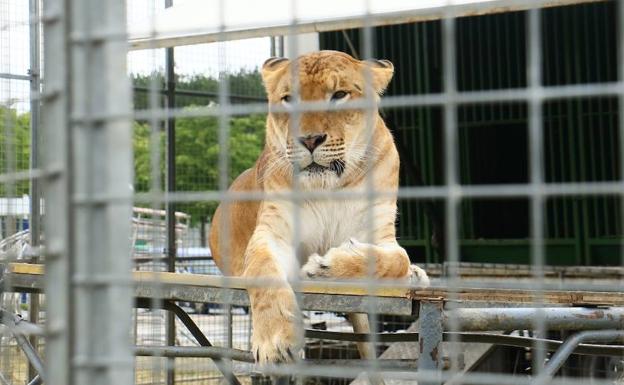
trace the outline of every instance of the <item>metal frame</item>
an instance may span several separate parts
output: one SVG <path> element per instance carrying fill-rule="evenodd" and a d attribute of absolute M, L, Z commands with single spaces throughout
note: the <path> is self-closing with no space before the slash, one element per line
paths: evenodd
<path fill-rule="evenodd" d="M 565 342 L 496 334 L 473 333 L 479 331 L 516 330 L 530 329 L 538 313 L 543 313 L 545 330 L 571 330 L 624 329 L 624 293 L 618 294 L 620 307 L 579 307 L 592 305 L 592 302 L 581 302 L 575 307 L 535 308 L 457 308 L 469 303 L 446 302 L 451 297 L 427 297 L 424 289 L 421 299 L 409 299 L 405 297 L 379 297 L 374 299 L 377 306 L 381 306 L 379 313 L 418 315 L 420 322 L 420 333 L 376 334 L 376 341 L 384 342 L 419 341 L 420 353 L 417 366 L 426 379 L 424 383 L 441 384 L 442 378 L 434 375 L 441 367 L 442 360 L 441 341 L 484 342 L 509 346 L 530 347 L 536 343 L 542 343 L 548 351 L 558 351 L 543 375 L 552 377 L 565 358 L 578 348 L 577 354 L 595 354 L 620 356 L 624 350 L 623 345 L 608 345 L 580 344 L 588 339 L 609 342 L 623 332 L 584 332 Z M 238 361 L 253 363 L 252 353 L 230 348 L 214 348 L 193 320 L 173 301 L 204 302 L 210 300 L 218 303 L 220 298 L 233 299 L 232 305 L 248 305 L 245 291 L 226 287 L 202 286 L 195 283 L 165 283 L 155 292 L 151 281 L 145 281 L 145 274 L 136 274 L 135 306 L 141 308 L 154 308 L 155 299 L 159 307 L 178 317 L 203 348 L 183 347 L 136 347 L 135 354 L 149 356 L 176 357 L 205 357 L 214 359 L 217 366 L 231 383 L 239 383 L 227 366 L 220 359 L 228 358 Z M 347 295 L 329 291 L 321 295 L 304 293 L 302 297 L 303 310 L 343 311 L 364 312 L 370 306 L 366 295 Z M 37 292 L 42 291 L 43 269 L 33 266 L 16 264 L 7 266 L 4 279 L 10 278 L 13 289 L 18 291 Z M 367 341 L 371 335 L 313 330 L 305 330 L 305 337 L 311 338 L 347 341 Z M 376 367 L 382 371 L 399 371 L 416 368 L 415 363 L 408 360 L 392 360 L 384 359 Z M 324 365 L 331 364 L 367 368 L 370 363 L 345 360 L 311 360 L 310 365 Z M 403 309 L 384 306 L 396 302 L 403 303 Z M 497 303 L 504 303 L 507 297 L 503 294 L 498 296 Z M 548 297 L 550 304 L 560 304 L 555 299 Z M 182 280 L 189 277 L 173 274 Z"/>
<path fill-rule="evenodd" d="M 41 64 L 40 51 L 41 47 L 40 36 L 40 0 L 29 0 L 29 7 L 30 18 L 36 21 L 30 23 L 29 29 L 30 41 L 30 67 L 29 72 L 30 78 L 30 97 L 31 101 L 30 105 L 31 119 L 30 118 L 31 130 L 30 169 L 39 169 L 39 153 L 40 149 L 39 142 L 41 136 L 39 132 L 40 124 L 40 104 L 37 96 L 41 93 Z M 41 202 L 40 181 L 34 177 L 30 182 L 30 218 L 29 223 L 30 243 L 32 247 L 36 249 L 40 246 L 41 234 Z M 39 322 L 40 298 L 37 294 L 30 297 L 29 320 L 34 323 Z M 38 370 L 31 364 L 29 366 L 29 378 L 32 379 L 36 378 Z M 38 339 L 35 335 L 29 339 L 32 346 L 38 347 Z M 38 262 L 38 257 L 33 257 L 32 262 Z"/>
<path fill-rule="evenodd" d="M 17 342 L 20 348 L 28 360 L 29 366 L 29 374 L 31 374 L 31 378 L 27 385 L 41 385 L 46 378 L 43 363 L 36 348 L 30 342 L 28 337 L 33 335 L 42 334 L 42 330 L 36 325 L 25 321 L 19 316 L 10 313 L 0 308 L 0 324 L 5 325 Z M 0 380 L 4 379 L 0 372 Z"/>
<path fill-rule="evenodd" d="M 172 192 L 176 190 L 176 136 L 175 132 L 176 122 L 176 118 L 171 118 L 166 121 L 166 192 Z M 167 250 L 167 271 L 175 273 L 177 250 L 176 223 L 175 213 L 176 208 L 174 202 L 169 202 L 166 206 Z M 170 110 L 175 108 L 176 102 L 175 56 L 174 48 L 167 48 L 165 54 L 166 78 L 166 108 Z M 173 314 L 169 312 L 167 317 L 166 334 L 166 341 L 168 346 L 175 345 L 176 326 Z M 169 362 L 166 381 L 168 385 L 173 385 L 175 381 L 174 360 L 170 358 Z M 230 373 L 221 371 L 227 378 L 236 385 L 239 385 L 237 380 L 232 381 L 233 375 Z M 165 8 L 173 6 L 173 0 L 165 0 Z"/>
<path fill-rule="evenodd" d="M 86 122 L 74 121 L 73 116 L 92 116 L 97 110 L 113 116 L 130 113 L 130 86 L 125 73 L 126 50 L 124 41 L 102 39 L 102 31 L 125 31 L 125 3 L 121 1 L 74 1 L 52 0 L 44 2 L 42 18 L 45 33 L 44 48 L 45 73 L 42 95 L 45 137 L 42 163 L 49 176 L 43 180 L 46 202 L 46 293 L 58 293 L 47 297 L 48 310 L 46 327 L 47 355 L 46 363 L 47 383 L 52 385 L 91 384 L 129 384 L 133 382 L 133 358 L 125 326 L 131 320 L 130 255 L 129 241 L 132 193 L 128 187 L 131 183 L 131 152 L 130 120 L 109 118 Z M 124 197 L 124 201 L 92 204 L 76 204 L 74 196 L 95 196 L 100 192 Z"/>

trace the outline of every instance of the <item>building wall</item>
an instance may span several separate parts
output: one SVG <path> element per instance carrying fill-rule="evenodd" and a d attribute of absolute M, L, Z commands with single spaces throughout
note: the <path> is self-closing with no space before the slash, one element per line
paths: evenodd
<path fill-rule="evenodd" d="M 619 177 L 619 163 L 617 98 L 596 97 L 547 101 L 543 107 L 544 174 L 547 182 L 613 181 Z M 607 82 L 617 80 L 616 14 L 615 1 L 549 8 L 542 11 L 542 32 L 543 82 L 546 86 Z M 528 182 L 528 119 L 526 103 L 499 102 L 487 104 L 466 104 L 458 107 L 460 183 L 467 185 L 520 184 Z M 460 92 L 527 87 L 526 12 L 514 12 L 483 16 L 458 18 L 456 26 L 457 85 Z M 617 197 L 600 196 L 592 198 L 556 197 L 546 202 L 546 257 L 550 264 L 619 264 L 622 233 L 620 201 Z M 529 199 L 474 199 L 462 201 L 460 218 L 461 259 L 467 261 L 529 263 Z M 410 95 L 441 92 L 442 85 L 441 25 L 439 21 L 374 28 L 374 53 L 375 57 L 392 60 L 396 71 L 387 95 Z M 384 111 L 387 123 L 393 130 L 402 159 L 402 186 L 439 185 L 444 182 L 442 135 L 443 120 L 441 107 L 398 108 Z M 444 259 L 432 245 L 431 211 L 444 218 L 441 202 L 400 202 L 399 227 L 400 241 L 410 250 L 413 260 L 439 261 Z M 320 48 L 342 50 L 357 56 L 363 51 L 358 29 L 320 34 Z"/>

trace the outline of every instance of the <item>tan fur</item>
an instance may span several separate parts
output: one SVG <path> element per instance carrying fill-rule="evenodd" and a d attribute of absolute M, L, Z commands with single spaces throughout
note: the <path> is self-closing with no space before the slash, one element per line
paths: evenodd
<path fill-rule="evenodd" d="M 425 272 L 411 265 L 407 254 L 398 244 L 395 236 L 396 198 L 393 193 L 398 189 L 399 159 L 392 135 L 377 112 L 360 109 L 329 111 L 308 111 L 297 114 L 298 122 L 292 121 L 294 114 L 274 110 L 276 105 L 291 106 L 295 101 L 292 77 L 293 69 L 298 73 L 300 100 L 305 101 L 336 103 L 364 98 L 369 91 L 377 101 L 392 77 L 393 67 L 389 61 L 359 61 L 344 53 L 333 51 L 322 51 L 300 57 L 294 63 L 286 59 L 269 59 L 261 69 L 270 105 L 266 128 L 266 143 L 262 154 L 253 168 L 240 175 L 231 186 L 230 191 L 287 192 L 292 190 L 295 167 L 300 169 L 298 180 L 300 189 L 306 191 L 341 190 L 362 193 L 361 198 L 303 200 L 296 204 L 288 200 L 241 201 L 221 204 L 213 218 L 210 237 L 210 246 L 217 265 L 227 274 L 255 278 L 271 278 L 284 285 L 249 289 L 253 329 L 252 342 L 254 354 L 260 363 L 293 360 L 301 345 L 300 325 L 296 322 L 298 310 L 293 291 L 286 282 L 297 274 L 310 278 L 322 277 L 341 278 L 366 277 L 372 265 L 376 278 L 415 278 L 422 286 L 429 283 Z M 391 194 L 369 200 L 364 195 L 370 178 L 375 189 Z M 357 332 L 369 332 L 366 317 L 353 315 L 354 327 Z M 319 135 L 325 135 L 324 142 L 312 151 L 302 144 L 305 138 L 308 143 Z M 329 101 L 338 90 L 349 94 L 345 99 Z M 372 349 L 361 345 L 361 354 L 371 359 Z M 313 161 L 319 165 L 317 170 L 306 169 Z M 290 103 L 283 101 L 285 95 L 291 95 Z M 296 249 L 292 246 L 295 238 L 299 241 Z M 295 210 L 301 220 L 295 223 Z M 372 119 L 372 126 L 367 128 L 367 120 Z"/>

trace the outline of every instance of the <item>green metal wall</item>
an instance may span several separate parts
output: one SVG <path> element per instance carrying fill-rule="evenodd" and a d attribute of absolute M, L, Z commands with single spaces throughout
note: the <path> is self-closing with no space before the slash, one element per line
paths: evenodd
<path fill-rule="evenodd" d="M 552 100 L 543 107 L 545 176 L 547 182 L 613 181 L 618 177 L 618 106 L 616 97 Z M 545 85 L 559 85 L 615 81 L 617 76 L 616 17 L 615 1 L 544 9 L 542 13 L 543 81 Z M 505 103 L 461 105 L 458 110 L 459 165 L 462 184 L 491 184 L 526 183 L 528 179 L 527 107 L 525 103 Z M 526 12 L 459 18 L 457 22 L 457 80 L 460 91 L 471 91 L 526 87 Z M 546 203 L 546 255 L 549 264 L 620 264 L 619 252 L 623 234 L 618 197 L 555 197 Z M 461 259 L 465 261 L 508 263 L 529 263 L 529 201 L 525 199 L 471 199 L 462 202 L 460 216 Z M 442 92 L 440 21 L 427 22 L 374 28 L 374 52 L 376 57 L 391 60 L 396 66 L 395 78 L 388 91 L 391 96 Z M 389 126 L 393 129 L 402 158 L 402 185 L 439 185 L 443 183 L 442 113 L 439 107 L 409 107 L 384 111 Z M 426 214 L 426 201 L 401 201 L 400 205 L 399 228 L 400 240 L 416 261 L 440 262 L 440 257 L 431 243 L 432 225 Z M 362 52 L 359 29 L 320 34 L 321 48 L 341 50 L 357 56 Z"/>

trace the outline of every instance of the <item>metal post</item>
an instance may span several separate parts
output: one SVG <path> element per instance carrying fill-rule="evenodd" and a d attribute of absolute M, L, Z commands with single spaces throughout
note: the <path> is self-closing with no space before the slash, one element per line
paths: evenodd
<path fill-rule="evenodd" d="M 270 55 L 271 57 L 275 57 L 276 55 L 276 41 L 277 37 L 273 36 L 271 37 L 270 38 Z"/>
<path fill-rule="evenodd" d="M 531 93 L 528 105 L 529 120 L 528 135 L 528 151 L 530 183 L 533 191 L 530 196 L 531 269 L 536 291 L 534 301 L 538 307 L 544 302 L 543 294 L 545 254 L 544 241 L 544 218 L 545 204 L 543 192 L 544 188 L 543 157 L 543 108 L 540 92 L 542 81 L 541 35 L 540 10 L 536 8 L 529 11 L 527 24 L 528 46 L 527 80 L 529 89 Z M 533 373 L 538 374 L 542 369 L 547 354 L 541 341 L 537 339 L 533 351 Z M 543 312 L 537 311 L 534 320 L 533 329 L 537 332 L 538 336 L 544 338 L 546 330 Z"/>
<path fill-rule="evenodd" d="M 443 301 L 439 300 L 433 300 L 429 301 L 421 301 L 420 306 L 420 317 L 419 347 L 418 370 L 427 376 L 427 381 L 418 381 L 424 385 L 440 385 L 442 382 L 440 372 L 437 373 L 440 378 L 435 378 L 435 371 L 441 370 L 441 344 L 443 337 Z"/>
<path fill-rule="evenodd" d="M 166 188 L 167 193 L 176 191 L 176 174 L 175 117 L 171 117 L 167 119 L 166 133 L 167 139 L 167 155 L 166 159 L 167 163 Z M 175 272 L 176 257 L 177 251 L 176 227 L 175 206 L 174 202 L 167 202 L 166 211 L 167 241 L 167 270 L 170 272 Z M 176 85 L 174 60 L 174 48 L 166 48 L 166 84 L 167 82 L 166 94 L 167 110 L 172 111 L 175 107 L 175 89 Z M 168 346 L 174 346 L 176 331 L 174 314 L 168 312 L 166 316 L 166 340 Z M 175 383 L 174 358 L 169 358 L 167 368 L 167 384 L 171 385 Z M 165 0 L 165 8 L 173 6 L 173 0 Z"/>
<path fill-rule="evenodd" d="M 130 243 L 132 206 L 132 169 L 131 89 L 126 70 L 127 41 L 125 36 L 126 20 L 126 3 L 121 0 L 67 0 L 69 29 L 65 35 L 70 55 L 67 83 L 69 96 L 66 110 L 71 118 L 67 123 L 69 135 L 70 200 L 69 215 L 71 219 L 69 259 L 72 327 L 70 331 L 71 353 L 69 362 L 70 370 L 68 385 L 125 385 L 134 383 L 134 360 L 130 337 L 133 297 L 131 273 Z M 68 217 L 53 218 L 57 223 Z"/>
<path fill-rule="evenodd" d="M 29 0 L 29 6 L 30 24 L 29 22 L 30 45 L 30 134 L 31 138 L 30 165 L 30 169 L 34 169 L 38 168 L 39 164 L 38 160 L 39 156 L 39 112 L 40 102 L 39 98 L 40 88 L 40 32 L 39 23 L 40 15 L 39 0 Z M 40 242 L 40 200 L 39 181 L 36 177 L 30 180 L 30 216 L 29 220 L 30 238 L 31 246 L 36 249 Z M 39 313 L 39 295 L 34 293 L 30 295 L 29 320 L 34 323 L 38 323 Z M 29 369 L 28 379 L 34 379 L 37 374 L 35 368 L 29 364 Z M 36 350 L 38 346 L 37 336 L 30 336 L 30 343 Z M 32 262 L 37 264 L 39 257 L 34 256 Z"/>
<path fill-rule="evenodd" d="M 35 170 L 39 165 L 39 124 L 40 102 L 39 98 L 40 88 L 40 47 L 39 8 L 39 0 L 30 0 L 29 4 L 30 10 L 30 71 L 30 130 L 31 140 L 30 163 L 30 168 Z M 35 177 L 30 183 L 30 221 L 29 225 L 31 240 L 31 244 L 34 248 L 39 245 L 40 237 L 40 203 L 39 182 Z"/>
<path fill-rule="evenodd" d="M 284 57 L 285 54 L 284 49 L 284 37 L 283 35 L 279 35 L 277 39 L 278 44 L 276 52 L 276 56 L 283 57 Z"/>
<path fill-rule="evenodd" d="M 42 94 L 42 114 L 47 117 L 42 123 L 42 132 L 46 132 L 46 140 L 42 142 L 42 166 L 47 173 L 42 182 L 42 189 L 46 204 L 46 214 L 43 219 L 46 228 L 45 251 L 45 292 L 52 294 L 47 297 L 46 328 L 46 355 L 45 366 L 47 385 L 70 385 L 70 332 L 73 328 L 70 313 L 70 267 L 69 263 L 71 218 L 69 214 L 69 183 L 71 176 L 69 167 L 68 102 L 68 75 L 70 71 L 68 58 L 67 33 L 68 4 L 63 0 L 49 0 L 43 2 L 42 25 L 46 38 L 44 42 L 44 78 Z"/>

